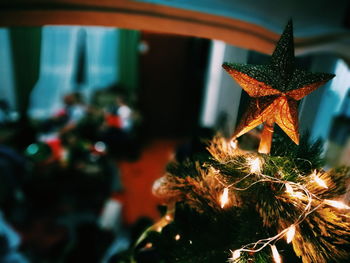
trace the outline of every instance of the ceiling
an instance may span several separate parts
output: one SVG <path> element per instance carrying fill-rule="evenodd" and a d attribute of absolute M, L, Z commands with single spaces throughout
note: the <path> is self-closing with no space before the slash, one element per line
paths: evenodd
<path fill-rule="evenodd" d="M 348 31 L 344 26 L 347 13 L 349 14 L 350 1 L 346 0 L 333 0 L 335 1 L 324 0 L 266 0 L 198 0 L 137 0 L 138 2 L 158 4 L 189 10 L 201 12 L 240 20 L 259 25 L 279 34 L 289 18 L 293 18 L 294 24 L 295 36 L 301 37 L 314 36 L 325 34 L 344 32 Z"/>
<path fill-rule="evenodd" d="M 54 25 L 100 25 L 178 34 L 221 40 L 236 46 L 270 54 L 288 19 L 292 18 L 294 23 L 296 54 L 319 52 L 333 53 L 350 62 L 350 29 L 345 24 L 349 24 L 350 4 L 348 0 L 310 0 L 306 1 L 301 0 L 203 0 L 49 0 L 1 0 L 0 5 L 0 26 L 31 26 Z"/>

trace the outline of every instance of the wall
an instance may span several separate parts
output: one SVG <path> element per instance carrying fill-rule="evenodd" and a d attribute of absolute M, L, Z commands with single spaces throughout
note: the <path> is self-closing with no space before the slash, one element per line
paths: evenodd
<path fill-rule="evenodd" d="M 248 51 L 243 49 L 228 45 L 221 41 L 214 41 L 212 43 L 211 52 L 208 70 L 206 88 L 205 92 L 201 117 L 201 125 L 205 127 L 215 127 L 220 126 L 225 135 L 229 136 L 233 131 L 236 125 L 241 93 L 242 89 L 226 72 L 222 67 L 223 62 L 247 63 Z"/>

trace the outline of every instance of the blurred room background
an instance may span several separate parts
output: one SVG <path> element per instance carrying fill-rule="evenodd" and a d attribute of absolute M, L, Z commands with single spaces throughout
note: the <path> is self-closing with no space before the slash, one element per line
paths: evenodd
<path fill-rule="evenodd" d="M 0 208 L 2 215 L 0 222 L 0 262 L 116 262 L 134 243 L 141 232 L 161 215 L 162 205 L 152 194 L 152 185 L 157 178 L 161 177 L 169 160 L 173 158 L 183 160 L 195 153 L 205 150 L 205 142 L 218 132 L 229 138 L 246 105 L 248 97 L 242 90 L 221 68 L 223 61 L 258 64 L 268 63 L 269 56 L 248 47 L 236 46 L 224 41 L 183 34 L 102 26 L 72 25 L 18 26 L 12 27 L 0 27 Z M 314 51 L 298 54 L 297 63 L 299 67 L 315 72 L 335 73 L 337 77 L 300 102 L 299 108 L 300 133 L 308 132 L 311 140 L 322 139 L 327 168 L 350 163 L 350 70 L 347 57 L 336 53 Z M 261 20 L 258 15 L 265 10 L 257 5 L 254 22 L 279 34 L 288 18 Z M 316 35 L 327 28 L 304 28 L 301 17 L 295 24 L 297 36 Z M 170 6 L 205 12 L 211 8 L 208 0 L 199 8 L 193 0 L 194 7 L 174 0 Z M 242 143 L 252 149 L 257 147 L 259 133 L 258 129 L 242 137 Z M 213 8 L 210 13 L 223 16 L 232 16 L 236 14 L 222 12 L 226 7 L 222 2 L 221 11 Z M 345 16 L 338 20 L 349 29 L 349 19 Z M 331 21 L 336 11 L 324 19 Z M 240 12 L 243 21 L 248 14 Z M 345 1 L 338 8 L 345 8 Z"/>

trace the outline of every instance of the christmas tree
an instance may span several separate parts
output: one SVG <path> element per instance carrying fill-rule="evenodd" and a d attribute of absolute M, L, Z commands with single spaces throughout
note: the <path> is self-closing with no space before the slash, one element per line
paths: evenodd
<path fill-rule="evenodd" d="M 195 156 L 181 163 L 174 161 L 168 165 L 166 174 L 155 183 L 154 192 L 164 203 L 167 209 L 161 219 L 143 233 L 136 245 L 131 262 L 162 262 L 166 263 L 231 262 L 239 263 L 258 262 L 324 263 L 329 262 L 348 262 L 350 257 L 350 235 L 349 206 L 340 200 L 346 189 L 346 182 L 349 176 L 349 168 L 343 167 L 326 171 L 322 169 L 321 142 L 310 143 L 307 137 L 299 139 L 297 111 L 298 101 L 335 76 L 324 73 L 311 73 L 295 67 L 292 21 L 287 24 L 268 65 L 252 65 L 224 63 L 223 67 L 251 97 L 251 101 L 231 140 L 217 136 L 210 142 L 206 153 Z M 237 138 L 260 124 L 264 124 L 258 153 L 241 149 Z M 273 136 L 275 122 L 286 135 Z"/>

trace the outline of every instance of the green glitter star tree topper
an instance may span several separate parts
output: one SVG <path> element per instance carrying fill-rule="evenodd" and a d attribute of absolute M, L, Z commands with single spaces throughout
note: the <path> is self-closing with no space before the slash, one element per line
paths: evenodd
<path fill-rule="evenodd" d="M 320 73 L 312 73 L 295 67 L 295 62 L 292 19 L 286 26 L 267 65 L 256 65 L 233 63 L 224 63 L 223 67 L 252 98 L 248 107 L 233 135 L 234 138 L 238 137 L 263 123 L 265 124 L 262 133 L 259 148 L 259 153 L 270 153 L 274 123 L 277 123 L 288 136 L 297 144 L 299 144 L 298 119 L 298 101 L 315 90 L 326 82 L 334 77 L 334 74 Z"/>

